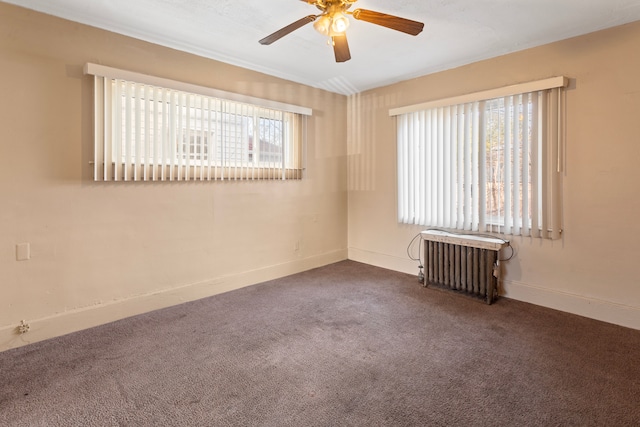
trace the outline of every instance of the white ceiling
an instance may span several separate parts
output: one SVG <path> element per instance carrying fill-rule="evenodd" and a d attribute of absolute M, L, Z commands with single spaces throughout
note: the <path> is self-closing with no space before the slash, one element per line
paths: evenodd
<path fill-rule="evenodd" d="M 426 23 L 424 31 L 415 37 L 351 18 L 351 25 L 347 33 L 352 59 L 345 63 L 335 63 L 333 52 L 325 37 L 316 32 L 310 23 L 269 46 L 259 45 L 258 40 L 307 15 L 320 13 L 317 8 L 298 0 L 1 0 L 6 2 L 133 37 L 338 93 L 350 94 L 543 44 L 634 21 L 640 20 L 640 0 L 360 0 L 350 9 L 365 8 Z"/>

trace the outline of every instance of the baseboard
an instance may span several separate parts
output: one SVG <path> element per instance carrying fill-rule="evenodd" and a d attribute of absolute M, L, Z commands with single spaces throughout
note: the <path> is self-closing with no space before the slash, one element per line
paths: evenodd
<path fill-rule="evenodd" d="M 25 334 L 17 334 L 17 324 L 0 328 L 0 351 L 6 350 L 85 329 L 162 308 L 211 296 L 236 289 L 312 269 L 347 259 L 347 250 L 345 249 L 267 267 L 248 271 L 233 275 L 223 276 L 197 283 L 193 283 L 151 293 L 134 296 L 126 299 L 113 301 L 67 311 L 38 319 L 27 319 L 31 329 Z"/>
<path fill-rule="evenodd" d="M 359 262 L 409 274 L 417 275 L 419 263 L 406 257 L 400 257 L 368 251 L 351 247 L 348 250 L 348 259 Z"/>
<path fill-rule="evenodd" d="M 504 281 L 502 285 L 501 295 L 508 298 L 538 305 L 634 329 L 640 330 L 640 308 L 553 290 L 514 281 Z M 349 259 L 392 270 L 412 274 L 417 274 L 417 262 L 412 260 L 350 247 L 348 251 Z"/>
<path fill-rule="evenodd" d="M 594 319 L 635 329 L 640 330 L 640 308 L 636 307 L 578 295 L 535 286 L 515 281 L 503 281 L 501 295 L 508 298 L 530 303 Z"/>

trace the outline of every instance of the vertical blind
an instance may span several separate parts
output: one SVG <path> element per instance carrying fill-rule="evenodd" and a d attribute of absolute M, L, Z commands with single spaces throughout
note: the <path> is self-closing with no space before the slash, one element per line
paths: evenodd
<path fill-rule="evenodd" d="M 94 181 L 157 181 L 271 179 L 301 179 L 303 167 L 303 144 L 305 133 L 305 114 L 185 91 L 96 74 L 94 80 L 95 136 Z"/>
<path fill-rule="evenodd" d="M 511 93 L 497 98 L 473 100 L 457 103 L 438 102 L 432 107 L 403 112 L 391 111 L 397 118 L 398 203 L 398 220 L 403 223 L 480 232 L 493 232 L 553 239 L 559 238 L 561 231 L 561 202 L 562 101 L 562 86 L 566 85 L 566 78 L 560 79 L 561 86 L 520 93 Z"/>

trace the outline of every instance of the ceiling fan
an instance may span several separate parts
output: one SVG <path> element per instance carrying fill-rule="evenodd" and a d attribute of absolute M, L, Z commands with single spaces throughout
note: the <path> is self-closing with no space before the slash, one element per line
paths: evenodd
<path fill-rule="evenodd" d="M 416 36 L 423 30 L 424 24 L 419 22 L 387 14 L 364 9 L 347 10 L 358 0 L 300 0 L 314 6 L 323 12 L 318 15 L 310 15 L 300 19 L 288 25 L 259 41 L 263 45 L 269 45 L 297 29 L 309 23 L 314 21 L 314 28 L 322 34 L 329 37 L 329 43 L 333 45 L 336 62 L 347 62 L 351 57 L 346 35 L 346 31 L 349 25 L 348 14 L 356 19 L 368 22 Z"/>

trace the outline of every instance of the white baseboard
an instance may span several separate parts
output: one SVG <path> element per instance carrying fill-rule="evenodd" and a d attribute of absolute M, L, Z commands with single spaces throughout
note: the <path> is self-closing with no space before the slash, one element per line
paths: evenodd
<path fill-rule="evenodd" d="M 347 250 L 345 249 L 241 273 L 235 275 L 223 276 L 206 281 L 190 284 L 146 294 L 138 295 L 126 299 L 113 301 L 67 311 L 36 319 L 27 319 L 31 329 L 25 334 L 17 334 L 17 325 L 0 327 L 0 351 L 10 349 L 92 327 L 166 307 L 211 296 L 236 289 L 312 269 L 347 259 Z"/>
<path fill-rule="evenodd" d="M 606 322 L 640 330 L 640 308 L 599 299 L 539 287 L 515 281 L 503 281 L 502 286 L 502 296 L 508 298 L 530 303 Z"/>
<path fill-rule="evenodd" d="M 351 247 L 348 250 L 348 259 L 359 262 L 409 274 L 413 274 L 417 276 L 419 263 L 416 261 L 411 260 L 407 257 L 402 258 L 390 255 L 373 252 Z"/>
<path fill-rule="evenodd" d="M 603 300 L 548 289 L 514 281 L 506 281 L 501 284 L 503 297 L 513 299 L 610 323 L 640 330 L 640 307 L 629 306 Z M 418 271 L 418 262 L 403 258 L 368 251 L 350 247 L 348 252 L 350 260 L 356 261 L 392 270 L 416 275 Z"/>

